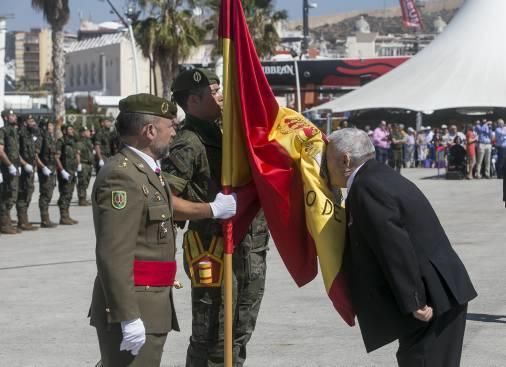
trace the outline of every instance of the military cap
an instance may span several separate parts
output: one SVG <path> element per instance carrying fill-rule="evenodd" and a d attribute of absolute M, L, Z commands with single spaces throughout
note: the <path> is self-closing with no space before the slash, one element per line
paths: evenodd
<path fill-rule="evenodd" d="M 9 115 L 14 114 L 14 111 L 11 109 L 6 109 L 2 111 L 1 116 L 3 117 L 7 117 Z"/>
<path fill-rule="evenodd" d="M 203 69 L 197 68 L 193 68 L 195 69 L 186 70 L 178 74 L 173 83 L 171 89 L 173 93 L 181 91 L 189 90 L 213 84 L 220 84 L 220 81 L 217 75 L 211 71 Z"/>
<path fill-rule="evenodd" d="M 81 127 L 80 125 L 79 132 L 80 133 L 90 130 L 89 129 L 86 125 L 82 125 Z"/>
<path fill-rule="evenodd" d="M 140 94 L 131 95 L 119 101 L 119 108 L 120 112 L 129 113 L 137 113 L 146 114 L 168 118 L 174 118 L 177 114 L 177 106 L 173 103 L 165 99 L 146 93 L 142 93 Z"/>

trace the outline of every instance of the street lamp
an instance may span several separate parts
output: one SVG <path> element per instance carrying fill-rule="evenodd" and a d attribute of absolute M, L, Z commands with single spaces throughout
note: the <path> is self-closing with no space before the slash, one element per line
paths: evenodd
<path fill-rule="evenodd" d="M 306 53 L 308 48 L 309 28 L 308 21 L 309 13 L 309 9 L 313 9 L 317 7 L 316 3 L 309 2 L 309 0 L 303 0 L 303 38 L 301 48 L 301 56 L 305 54 Z"/>
<path fill-rule="evenodd" d="M 136 93 L 139 93 L 139 84 L 140 86 L 139 77 L 139 72 L 137 54 L 137 50 L 134 36 L 132 26 L 132 22 L 136 21 L 141 11 L 134 11 L 133 7 L 129 6 L 125 14 L 127 18 L 126 20 L 117 10 L 114 6 L 110 0 L 106 0 L 112 10 L 118 17 L 123 25 L 128 28 L 131 43 L 134 62 L 135 84 L 136 89 Z M 100 0 L 98 1 L 103 2 L 104 0 Z"/>

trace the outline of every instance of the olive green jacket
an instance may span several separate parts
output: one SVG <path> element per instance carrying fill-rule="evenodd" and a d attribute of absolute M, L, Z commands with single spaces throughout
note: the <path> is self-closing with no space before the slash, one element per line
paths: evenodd
<path fill-rule="evenodd" d="M 92 195 L 93 215 L 96 238 L 96 260 L 98 273 L 95 281 L 90 312 L 91 324 L 97 327 L 104 327 L 110 324 L 140 318 L 144 323 L 147 333 L 166 333 L 171 330 L 179 330 L 172 297 L 172 287 L 135 286 L 133 282 L 133 260 L 175 261 L 175 237 L 172 214 L 171 194 L 168 185 L 162 186 L 159 178 L 144 160 L 128 147 L 124 147 L 121 151 L 110 159 L 100 171 L 94 185 Z M 126 204 L 123 209 L 112 203 L 117 192 L 123 192 L 126 197 Z"/>

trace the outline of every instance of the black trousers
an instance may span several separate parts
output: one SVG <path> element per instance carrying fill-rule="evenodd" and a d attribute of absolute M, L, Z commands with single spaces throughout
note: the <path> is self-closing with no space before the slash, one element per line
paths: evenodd
<path fill-rule="evenodd" d="M 399 367 L 459 367 L 460 363 L 467 312 L 467 304 L 457 306 L 431 321 L 426 327 L 399 339 L 399 348 L 397 354 L 397 359 Z"/>

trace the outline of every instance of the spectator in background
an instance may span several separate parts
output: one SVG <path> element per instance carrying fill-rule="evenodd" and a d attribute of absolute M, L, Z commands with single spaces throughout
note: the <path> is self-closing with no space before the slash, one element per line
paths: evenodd
<path fill-rule="evenodd" d="M 374 130 L 373 135 L 373 144 L 376 150 L 376 160 L 382 163 L 386 164 L 388 159 L 388 155 L 390 147 L 390 139 L 386 121 L 381 121 L 378 127 Z"/>
<path fill-rule="evenodd" d="M 503 178 L 504 172 L 503 174 L 506 157 L 506 128 L 503 120 L 499 119 L 497 122 L 497 127 L 495 130 L 495 141 L 498 157 L 496 164 L 497 179 Z"/>
<path fill-rule="evenodd" d="M 422 126 L 420 131 L 418 133 L 416 139 L 417 152 L 418 160 L 418 166 L 420 167 L 424 167 L 424 161 L 426 160 L 427 154 L 426 130 L 426 128 Z"/>
<path fill-rule="evenodd" d="M 442 123 L 440 132 L 441 134 L 441 141 L 444 146 L 449 146 L 453 144 L 453 142 L 454 136 L 452 140 L 452 138 L 449 134 L 449 130 L 447 125 Z"/>
<path fill-rule="evenodd" d="M 477 135 L 479 144 L 476 165 L 476 178 L 479 179 L 482 177 L 481 174 L 482 164 L 484 164 L 484 177 L 488 179 L 490 176 L 491 150 L 492 148 L 493 131 L 491 127 L 493 121 L 487 121 L 483 120 L 482 122 L 475 125 L 475 131 Z"/>
<path fill-rule="evenodd" d="M 415 159 L 414 161 L 415 153 L 415 146 L 416 148 L 415 139 L 416 139 L 415 135 L 415 131 L 412 127 L 408 127 L 408 133 L 406 137 L 405 146 L 404 144 L 405 151 L 404 149 L 405 155 L 404 154 L 405 163 L 405 167 L 410 168 L 414 167 L 415 165 Z"/>
<path fill-rule="evenodd" d="M 473 170 L 475 166 L 476 162 L 476 152 L 477 136 L 471 124 L 467 127 L 466 138 L 467 163 L 467 179 L 473 179 Z"/>
<path fill-rule="evenodd" d="M 392 154 L 392 162 L 389 162 L 389 165 L 398 172 L 400 173 L 402 165 L 403 159 L 403 146 L 405 142 L 405 138 L 398 124 L 392 124 L 391 141 L 391 147 L 390 147 Z"/>

